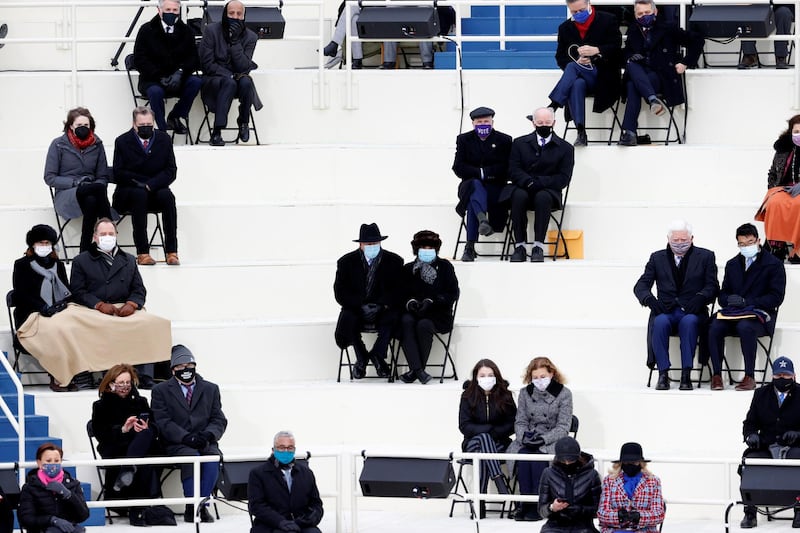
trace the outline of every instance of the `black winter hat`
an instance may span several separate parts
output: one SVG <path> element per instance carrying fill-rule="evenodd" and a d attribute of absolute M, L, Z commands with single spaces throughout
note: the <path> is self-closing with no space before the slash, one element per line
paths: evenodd
<path fill-rule="evenodd" d="M 424 246 L 431 247 L 435 249 L 438 253 L 442 244 L 441 240 L 438 233 L 428 230 L 421 230 L 415 234 L 411 243 L 413 253 L 416 255 L 419 249 Z"/>
<path fill-rule="evenodd" d="M 377 242 L 385 240 L 389 236 L 382 236 L 377 224 L 375 222 L 370 224 L 361 224 L 358 238 L 353 241 L 361 243 L 366 242 Z"/>
<path fill-rule="evenodd" d="M 495 111 L 490 108 L 481 106 L 477 108 L 470 112 L 470 119 L 473 120 L 480 118 L 487 117 L 495 117 Z"/>
<path fill-rule="evenodd" d="M 573 438 L 566 436 L 568 437 L 563 437 L 556 442 L 555 447 L 555 461 L 578 461 L 581 452 L 579 443 Z"/>
<path fill-rule="evenodd" d="M 32 227 L 30 231 L 27 232 L 26 237 L 26 242 L 29 247 L 33 246 L 34 243 L 41 241 L 49 241 L 52 245 L 56 242 L 58 237 L 56 231 L 51 226 L 44 224 L 39 224 Z"/>
<path fill-rule="evenodd" d="M 650 462 L 643 457 L 643 452 L 642 447 L 639 443 L 633 442 L 629 442 L 622 445 L 619 458 L 614 462 Z"/>

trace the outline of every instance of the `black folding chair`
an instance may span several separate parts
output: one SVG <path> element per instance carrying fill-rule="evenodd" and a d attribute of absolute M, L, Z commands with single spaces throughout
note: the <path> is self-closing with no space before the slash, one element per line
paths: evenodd
<path fill-rule="evenodd" d="M 118 467 L 112 467 L 95 465 L 95 467 L 100 485 L 100 489 L 97 497 L 97 501 L 102 500 L 106 490 L 106 480 L 110 469 L 114 468 L 118 469 Z M 86 426 L 86 430 L 93 458 L 95 460 L 99 459 L 96 449 L 97 443 L 93 428 L 92 420 L 88 419 Z M 113 519 L 111 513 L 111 508 L 107 507 L 105 513 L 109 524 L 113 524 Z"/>
<path fill-rule="evenodd" d="M 501 236 L 500 240 L 487 237 L 479 236 L 477 241 L 475 241 L 476 248 L 475 252 L 478 257 L 497 257 L 503 259 L 505 256 L 505 245 L 509 238 L 510 232 L 510 219 L 506 218 L 503 230 L 497 233 Z M 459 247 L 467 243 L 466 237 L 462 238 L 462 235 L 466 235 L 466 222 L 465 217 L 461 217 L 458 234 L 453 255 L 453 260 L 458 259 L 458 253 Z M 500 249 L 499 253 L 479 253 L 477 249 L 477 245 L 494 246 L 500 245 Z"/>
<path fill-rule="evenodd" d="M 204 116 L 197 133 L 195 144 L 209 143 L 213 130 L 212 120 L 210 117 L 210 111 L 206 103 L 202 98 L 202 90 L 201 93 L 201 101 L 203 106 Z M 249 122 L 249 126 L 256 141 L 256 145 L 261 145 L 254 117 L 255 109 L 251 106 Z M 239 144 L 240 140 L 239 135 L 239 129 L 237 124 L 237 127 L 229 127 L 221 128 L 221 132 L 228 132 L 232 131 L 236 132 L 236 139 L 231 141 L 225 140 L 226 143 L 232 143 Z M 208 139 L 203 139 L 202 137 L 204 130 L 208 135 Z"/>
<path fill-rule="evenodd" d="M 55 189 L 50 186 L 49 190 L 54 213 L 56 219 L 56 223 L 58 236 L 57 241 L 63 250 L 64 262 L 69 263 L 71 259 L 69 254 L 69 250 L 76 250 L 79 251 L 73 255 L 77 255 L 80 251 L 80 244 L 68 244 L 64 235 L 67 227 L 74 220 L 79 220 L 77 219 L 65 219 L 59 214 L 55 207 Z"/>
<path fill-rule="evenodd" d="M 18 339 L 16 332 L 16 328 L 13 317 L 13 311 L 16 306 L 13 289 L 6 294 L 6 302 L 9 325 L 12 337 L 12 346 L 14 354 L 14 360 L 12 365 L 15 372 L 19 374 L 44 375 L 48 373 L 44 370 L 21 370 L 20 365 L 20 358 L 24 355 L 30 357 L 34 363 L 36 359 L 22 346 Z M 37 367 L 41 368 L 36 362 Z"/>
<path fill-rule="evenodd" d="M 155 219 L 155 225 L 148 240 L 148 245 L 152 248 L 160 248 L 166 258 L 166 254 L 164 237 L 161 220 L 161 213 L 157 211 L 148 210 L 148 215 L 154 215 Z M 120 217 L 116 224 L 118 230 L 120 224 L 131 215 L 128 211 L 124 213 L 120 213 Z M 135 244 L 124 244 L 120 243 L 117 245 L 121 248 L 131 248 L 135 249 Z"/>
<path fill-rule="evenodd" d="M 666 112 L 668 116 L 667 124 L 664 126 L 639 126 L 637 132 L 640 130 L 649 131 L 661 131 L 665 132 L 663 140 L 659 139 L 651 141 L 653 143 L 662 143 L 667 146 L 670 142 L 676 142 L 683 145 L 686 141 L 686 129 L 688 118 L 688 96 L 686 82 L 686 78 L 685 73 L 679 77 L 684 99 L 684 103 L 679 105 L 673 104 L 666 100 L 663 94 L 658 95 L 666 105 Z M 682 122 L 679 124 L 677 116 L 679 107 L 683 107 L 682 114 Z"/>
<path fill-rule="evenodd" d="M 622 132 L 622 126 L 618 114 L 620 102 L 618 99 L 609 110 L 612 117 L 610 126 L 585 126 L 584 128 L 587 133 L 587 142 L 592 145 L 593 143 L 611 145 L 614 137 L 614 133 L 617 128 Z M 568 131 L 578 131 L 576 127 L 568 107 L 565 106 L 564 110 L 565 126 L 562 138 L 566 139 Z M 588 132 L 594 131 L 608 131 L 608 137 L 601 139 L 589 139 Z M 592 97 L 594 95 L 588 95 L 587 98 Z M 586 109 L 591 109 L 587 104 Z"/>
<path fill-rule="evenodd" d="M 701 384 L 710 382 L 710 378 L 705 380 L 702 379 L 704 368 L 709 364 L 708 337 L 708 327 L 710 320 L 708 317 L 705 321 L 699 324 L 699 330 L 698 341 L 696 349 L 698 365 L 691 370 L 698 372 L 697 387 L 700 388 Z M 654 373 L 657 369 L 656 362 L 651 340 L 654 317 L 651 313 L 648 321 L 647 334 L 647 365 L 649 369 L 649 373 L 647 383 L 647 388 L 651 387 L 652 379 Z M 668 375 L 669 382 L 680 382 L 680 377 L 681 367 L 669 368 Z M 670 337 L 678 337 L 677 324 L 670 333 Z M 677 379 L 671 376 L 678 373 Z"/>
<path fill-rule="evenodd" d="M 569 259 L 569 252 L 566 240 L 563 231 L 563 225 L 571 182 L 569 182 L 564 190 L 563 200 L 560 208 L 551 210 L 550 215 L 550 219 L 556 226 L 556 233 L 555 240 L 549 240 L 545 239 L 543 243 L 546 247 L 553 246 L 553 253 L 545 253 L 543 257 L 550 258 L 554 261 L 558 258 L 562 258 Z M 503 259 L 508 259 L 512 255 L 516 242 L 514 244 L 511 220 L 511 214 L 509 213 L 508 225 L 509 229 L 506 234 L 507 239 L 504 248 L 505 251 Z M 563 251 L 559 252 L 560 247 L 563 247 Z"/>
<path fill-rule="evenodd" d="M 342 368 L 347 368 L 349 372 L 350 381 L 354 381 L 353 374 L 353 369 L 355 353 L 351 359 L 350 346 L 340 349 L 340 354 L 337 378 L 337 382 L 341 381 Z M 390 369 L 390 374 L 388 378 L 378 376 L 377 374 L 372 375 L 369 369 L 372 365 L 367 364 L 367 373 L 363 379 L 387 379 L 388 382 L 394 382 L 394 375 Z M 391 370 L 391 361 L 394 359 L 394 354 L 396 350 L 396 339 L 394 337 L 390 340 L 389 349 L 391 359 L 389 365 Z M 377 334 L 377 329 L 372 327 L 362 329 L 361 333 Z"/>

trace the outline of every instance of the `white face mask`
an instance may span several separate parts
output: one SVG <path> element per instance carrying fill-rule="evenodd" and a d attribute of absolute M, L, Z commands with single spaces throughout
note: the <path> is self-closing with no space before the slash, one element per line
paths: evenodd
<path fill-rule="evenodd" d="M 543 378 L 536 378 L 532 380 L 532 382 L 537 390 L 542 391 L 546 390 L 551 382 L 551 377 L 545 377 Z"/>
<path fill-rule="evenodd" d="M 478 384 L 483 390 L 488 392 L 493 389 L 496 383 L 496 378 L 493 376 L 487 376 L 483 377 L 478 377 L 477 380 Z"/>
<path fill-rule="evenodd" d="M 98 248 L 105 252 L 109 252 L 113 250 L 116 245 L 116 236 L 112 235 L 106 235 L 98 237 Z"/>
<path fill-rule="evenodd" d="M 752 244 L 752 245 L 741 247 L 739 248 L 739 252 L 746 258 L 752 258 L 758 253 L 759 249 L 758 244 Z"/>
<path fill-rule="evenodd" d="M 43 258 L 47 256 L 51 253 L 53 249 L 51 245 L 34 245 L 34 253 L 39 257 Z"/>

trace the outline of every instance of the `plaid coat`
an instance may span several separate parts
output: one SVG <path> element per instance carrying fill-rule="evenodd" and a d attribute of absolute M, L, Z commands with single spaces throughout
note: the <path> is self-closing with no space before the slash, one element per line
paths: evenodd
<path fill-rule="evenodd" d="M 603 533 L 612 533 L 619 528 L 618 510 L 622 508 L 638 510 L 641 517 L 637 531 L 645 533 L 658 533 L 658 526 L 664 519 L 664 505 L 659 477 L 644 471 L 641 480 L 634 491 L 633 500 L 629 499 L 624 489 L 624 483 L 622 474 L 616 476 L 608 475 L 603 481 L 601 498 L 597 516 Z"/>

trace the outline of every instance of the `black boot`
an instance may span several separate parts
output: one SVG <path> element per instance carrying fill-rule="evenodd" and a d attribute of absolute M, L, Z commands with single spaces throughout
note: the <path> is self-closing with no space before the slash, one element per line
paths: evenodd
<path fill-rule="evenodd" d="M 740 524 L 740 528 L 744 529 L 748 529 L 757 527 L 757 517 L 756 519 L 757 512 L 756 507 L 752 506 L 746 506 L 744 512 L 744 517 Z"/>
<path fill-rule="evenodd" d="M 462 262 L 474 262 L 477 256 L 475 250 L 473 241 L 467 241 L 461 259 Z"/>
<path fill-rule="evenodd" d="M 185 508 L 184 515 L 184 522 L 188 523 L 192 523 L 194 520 L 194 505 L 192 504 L 187 504 Z"/>
<path fill-rule="evenodd" d="M 681 378 L 679 388 L 679 390 L 692 390 L 693 388 L 691 381 L 691 368 L 683 368 L 681 374 Z"/>
<path fill-rule="evenodd" d="M 667 371 L 659 371 L 659 376 L 658 381 L 656 386 L 656 390 L 669 390 L 670 388 L 668 373 Z"/>

